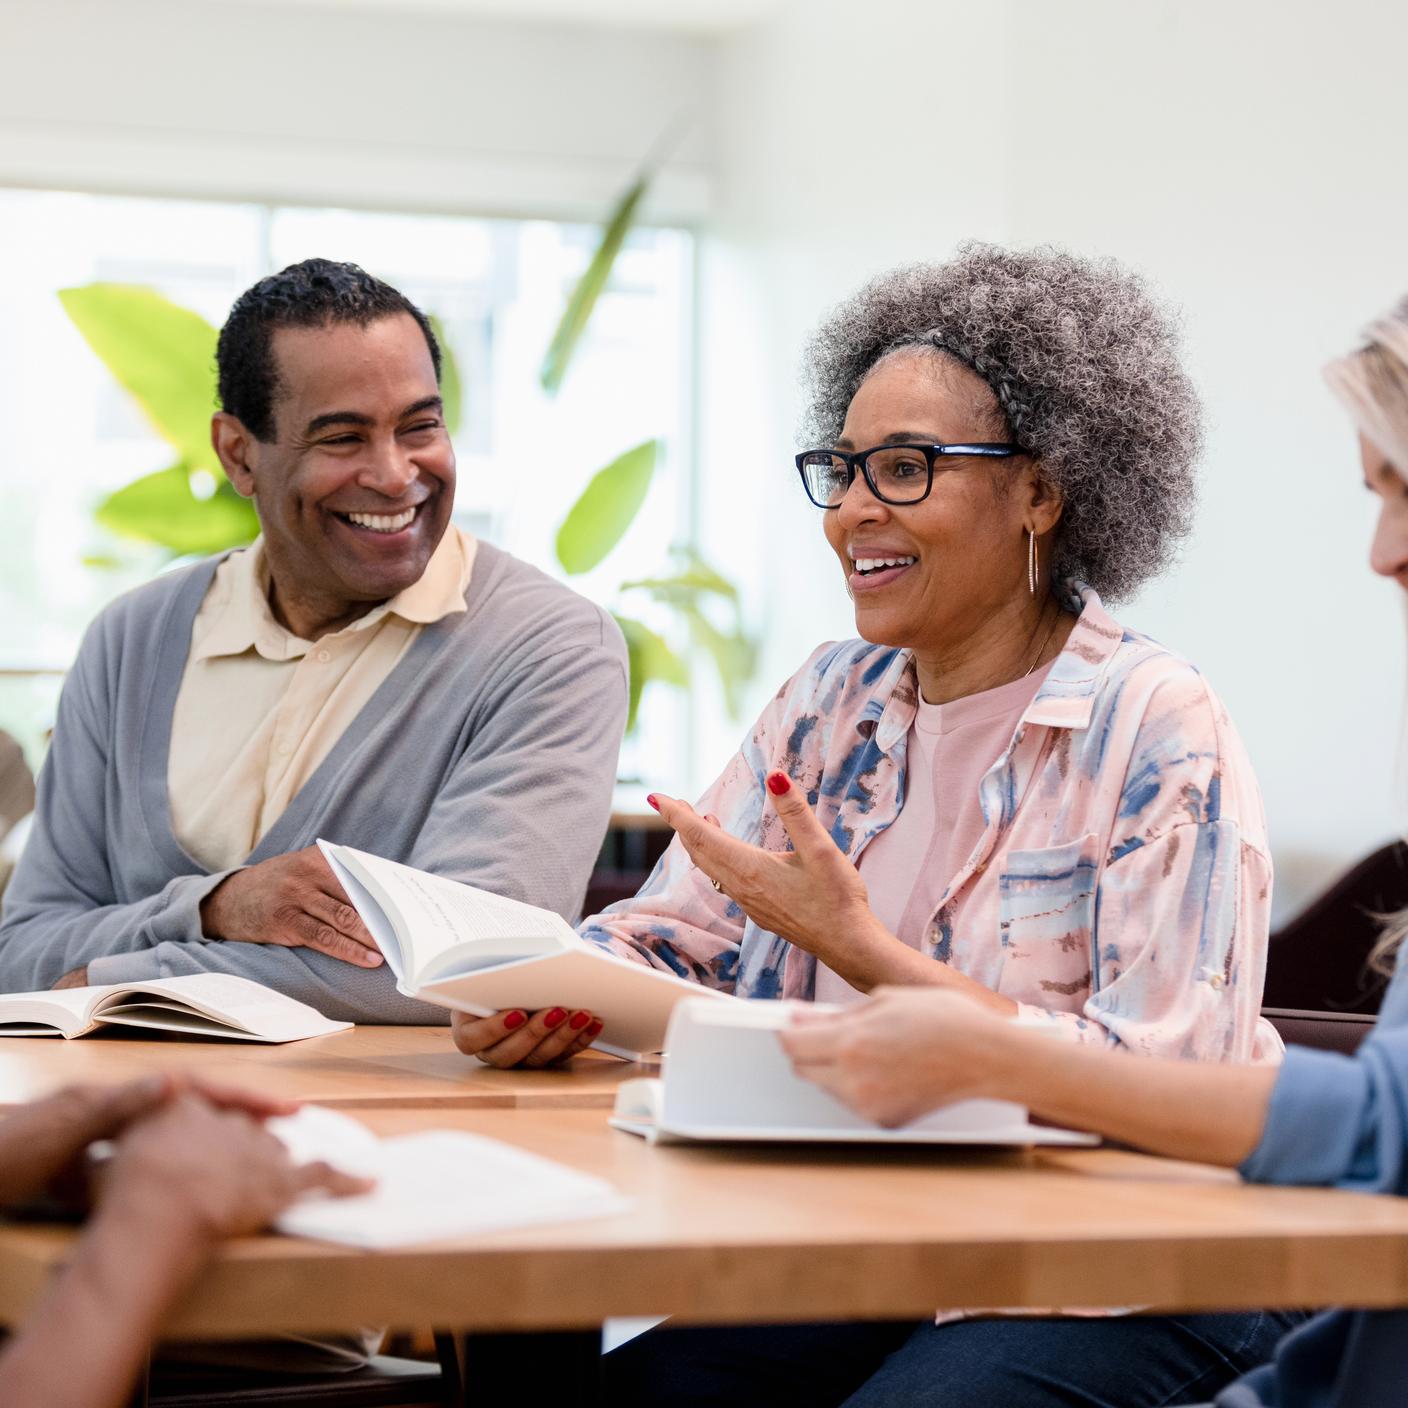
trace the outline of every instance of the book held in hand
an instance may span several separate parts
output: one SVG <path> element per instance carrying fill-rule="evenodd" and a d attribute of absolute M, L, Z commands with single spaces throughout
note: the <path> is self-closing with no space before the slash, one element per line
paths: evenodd
<path fill-rule="evenodd" d="M 1029 1123 L 1026 1108 L 1006 1101 L 979 1099 L 959 1101 L 899 1128 L 885 1128 L 854 1112 L 822 1088 L 796 1075 L 777 1035 L 789 1023 L 794 1002 L 758 1001 L 723 1007 L 684 1001 L 672 1015 L 663 1077 L 628 1080 L 618 1088 L 612 1126 L 659 1143 L 712 1142 L 765 1142 L 938 1144 L 990 1146 L 1089 1145 L 1099 1141 L 1091 1135 Z"/>
<path fill-rule="evenodd" d="M 295 1041 L 348 1029 L 352 1024 L 328 1020 L 310 1006 L 250 980 L 222 973 L 202 973 L 130 983 L 88 986 L 52 991 L 0 995 L 0 1036 L 46 1036 L 79 1037 L 105 1026 L 131 1027 L 203 1037 L 274 1043 Z"/>
<path fill-rule="evenodd" d="M 323 854 L 378 945 L 405 995 L 479 1016 L 516 1008 L 530 1012 L 559 1006 L 589 1010 L 605 1024 L 595 1048 L 630 1059 L 662 1050 L 669 1016 L 677 1002 L 690 997 L 723 1005 L 746 1005 L 742 1000 L 619 956 L 583 939 L 556 913 L 346 847 L 319 840 Z"/>

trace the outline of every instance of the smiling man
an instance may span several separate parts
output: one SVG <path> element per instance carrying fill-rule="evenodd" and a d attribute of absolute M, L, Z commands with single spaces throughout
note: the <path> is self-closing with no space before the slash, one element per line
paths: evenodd
<path fill-rule="evenodd" d="M 400 293 L 355 266 L 311 259 L 263 280 L 238 299 L 220 336 L 213 445 L 234 488 L 254 503 L 263 533 L 251 547 L 168 574 L 116 602 L 93 623 L 64 691 L 50 756 L 40 780 L 34 833 L 9 888 L 0 933 L 0 988 L 12 991 L 219 970 L 254 978 L 347 1021 L 437 1023 L 449 1014 L 404 997 L 314 844 L 322 836 L 575 916 L 606 824 L 627 700 L 625 648 L 610 616 L 545 576 L 451 525 L 456 463 L 440 400 L 440 352 L 426 317 Z"/>

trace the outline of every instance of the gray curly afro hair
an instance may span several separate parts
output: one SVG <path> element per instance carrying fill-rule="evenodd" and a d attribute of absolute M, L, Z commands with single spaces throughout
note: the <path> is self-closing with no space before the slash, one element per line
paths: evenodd
<path fill-rule="evenodd" d="M 830 445 L 839 437 L 850 401 L 868 372 L 887 354 L 906 347 L 934 348 L 971 368 L 992 388 L 1014 441 L 1035 459 L 1065 500 L 1053 567 L 1054 580 L 1074 575 L 1110 599 L 1126 595 L 1165 566 L 1191 522 L 1195 498 L 1194 464 L 1201 449 L 1201 410 L 1196 392 L 1179 362 L 1179 324 L 1138 277 L 1112 260 L 1081 258 L 1052 246 L 1020 251 L 970 241 L 947 262 L 900 267 L 873 280 L 829 315 L 814 336 L 802 367 L 807 399 L 804 434 L 808 444 Z"/>

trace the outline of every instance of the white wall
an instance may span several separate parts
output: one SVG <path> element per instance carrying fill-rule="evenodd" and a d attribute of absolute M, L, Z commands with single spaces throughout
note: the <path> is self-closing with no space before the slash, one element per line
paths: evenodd
<path fill-rule="evenodd" d="M 1371 578 L 1364 565 L 1371 514 L 1345 421 L 1318 381 L 1321 362 L 1353 344 L 1358 326 L 1408 288 L 1400 90 L 1408 11 L 1369 0 L 1325 4 L 1244 0 L 1083 0 L 1079 3 L 911 4 L 882 0 L 861 7 L 828 1 L 792 5 L 765 27 L 727 42 L 721 54 L 718 240 L 707 253 L 705 307 L 721 306 L 707 343 L 704 452 L 714 533 L 733 535 L 734 558 L 764 560 L 771 685 L 820 638 L 846 630 L 847 604 L 787 465 L 796 394 L 789 378 L 806 329 L 829 303 L 898 259 L 942 257 L 964 234 L 1113 254 L 1144 270 L 1185 311 L 1190 362 L 1211 416 L 1202 512 L 1182 566 L 1121 610 L 1125 618 L 1192 657 L 1228 701 L 1262 777 L 1279 865 L 1282 912 L 1337 868 L 1389 836 L 1398 824 L 1396 759 L 1404 627 L 1394 588 Z M 743 430 L 767 458 L 732 451 Z M 731 463 L 748 478 L 725 480 Z"/>
<path fill-rule="evenodd" d="M 648 214 L 662 220 L 696 219 L 707 207 L 708 120 L 699 107 L 711 67 L 708 45 L 687 36 L 497 21 L 403 8 L 142 0 L 0 0 L 0 184 L 516 215 L 597 218 L 656 141 L 682 114 L 694 117 L 657 184 Z"/>
<path fill-rule="evenodd" d="M 704 546 L 751 582 L 751 605 L 767 631 L 756 705 L 820 638 L 850 632 L 849 606 L 792 474 L 796 356 L 819 314 L 871 274 L 901 259 L 941 257 L 966 235 L 1027 243 L 1047 239 L 1120 256 L 1146 271 L 1186 312 L 1190 359 L 1212 418 L 1203 513 L 1183 565 L 1123 613 L 1193 657 L 1228 699 L 1263 778 L 1286 902 L 1394 829 L 1395 748 L 1402 677 L 1402 621 L 1392 592 L 1362 568 L 1369 517 L 1343 420 L 1319 385 L 1317 366 L 1408 283 L 1399 105 L 1408 11 L 1373 0 L 1059 0 L 789 0 L 764 22 L 729 37 L 466 18 L 435 6 L 252 4 L 231 0 L 0 0 L 0 182 L 524 214 L 595 215 L 677 113 L 695 117 L 657 189 L 654 217 L 708 222 L 701 256 L 698 444 Z M 712 774 L 740 732 L 706 693 L 700 699 L 698 781 Z"/>
<path fill-rule="evenodd" d="M 752 610 L 765 626 L 764 653 L 754 700 L 760 704 L 821 640 L 855 633 L 838 567 L 821 534 L 821 514 L 805 501 L 795 474 L 796 368 L 803 341 L 822 313 L 869 274 L 899 260 L 929 257 L 968 235 L 1002 238 L 1007 230 L 1006 150 L 1011 79 L 1001 64 L 981 73 L 952 57 L 990 48 L 990 28 L 1008 9 L 1002 2 L 983 7 L 947 0 L 872 0 L 860 20 L 849 0 L 812 0 L 720 46 L 716 79 L 716 205 L 701 251 L 701 377 L 699 455 L 706 550 L 728 570 L 754 584 Z M 924 75 L 941 68 L 943 107 L 991 106 L 990 143 L 930 141 L 936 81 Z M 741 728 L 716 710 L 700 715 L 700 782 L 719 769 Z"/>

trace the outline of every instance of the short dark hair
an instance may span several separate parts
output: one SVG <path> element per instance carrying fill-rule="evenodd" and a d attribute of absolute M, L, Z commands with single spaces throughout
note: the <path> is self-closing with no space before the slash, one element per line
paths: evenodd
<path fill-rule="evenodd" d="M 274 439 L 273 405 L 278 391 L 278 373 L 272 349 L 273 332 L 282 327 L 317 327 L 348 322 L 362 326 L 403 313 L 415 319 L 426 340 L 438 383 L 441 371 L 441 350 L 426 315 L 397 290 L 353 264 L 312 257 L 259 281 L 236 300 L 220 333 L 217 346 L 218 392 L 222 410 L 237 417 L 255 438 L 266 443 Z"/>

